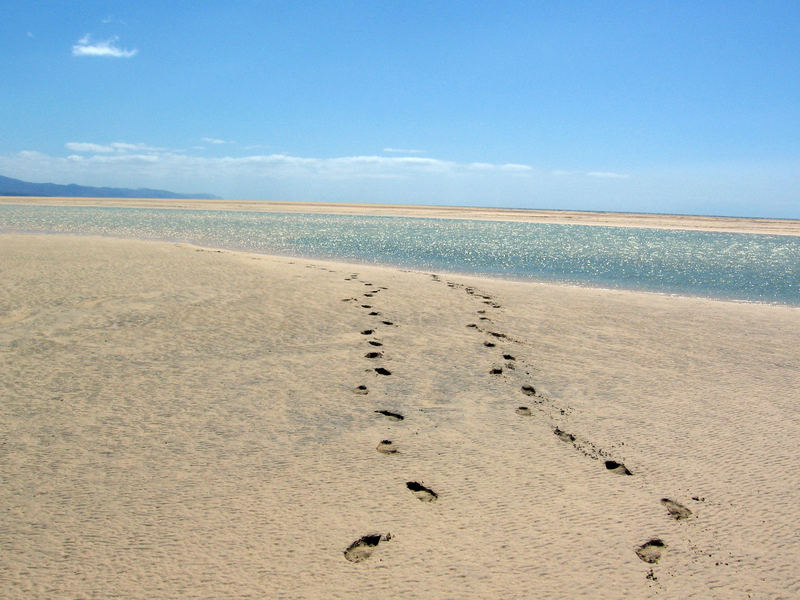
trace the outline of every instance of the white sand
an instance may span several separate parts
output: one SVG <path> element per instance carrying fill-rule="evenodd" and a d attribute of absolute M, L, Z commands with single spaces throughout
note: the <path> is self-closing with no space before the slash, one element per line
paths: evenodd
<path fill-rule="evenodd" d="M 800 309 L 469 278 L 304 260 L 210 251 L 174 244 L 53 236 L 1 235 L 0 248 L 0 596 L 7 598 L 536 598 L 792 598 L 800 595 L 800 450 Z M 344 550 L 368 533 L 391 534 L 361 563 L 347 562 Z M 635 550 L 653 537 L 666 543 L 658 563 L 644 563 Z M 660 498 L 668 497 L 693 511 L 688 520 L 671 519 Z M 435 502 L 421 502 L 405 485 L 417 481 L 439 494 Z M 624 463 L 632 477 L 607 471 L 606 458 Z M 382 439 L 392 440 L 396 455 L 375 451 Z M 374 410 L 399 411 L 406 419 L 392 422 Z M 573 444 L 552 434 L 555 426 L 577 438 Z M 523 395 L 522 385 L 535 385 L 538 397 Z M 515 413 L 519 405 L 531 407 L 530 417 Z"/>

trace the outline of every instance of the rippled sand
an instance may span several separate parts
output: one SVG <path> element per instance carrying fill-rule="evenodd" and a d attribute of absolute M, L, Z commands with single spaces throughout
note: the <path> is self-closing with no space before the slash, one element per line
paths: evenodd
<path fill-rule="evenodd" d="M 0 240 L 0 510 L 0 589 L 5 598 L 166 597 L 674 598 L 793 597 L 800 594 L 800 544 L 795 533 L 800 510 L 800 360 L 799 309 L 493 280 L 207 250 L 176 244 L 52 236 L 1 235 Z"/>

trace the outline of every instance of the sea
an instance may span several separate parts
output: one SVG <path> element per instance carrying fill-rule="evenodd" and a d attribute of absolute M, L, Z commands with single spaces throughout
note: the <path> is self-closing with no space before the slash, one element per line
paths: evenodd
<path fill-rule="evenodd" d="M 800 237 L 792 236 L 598 226 L 375 216 L 300 214 L 203 210 L 0 205 L 0 232 L 70 234 L 185 242 L 214 248 L 392 266 L 440 273 L 447 272 L 502 278 L 640 291 L 738 301 L 800 306 Z"/>

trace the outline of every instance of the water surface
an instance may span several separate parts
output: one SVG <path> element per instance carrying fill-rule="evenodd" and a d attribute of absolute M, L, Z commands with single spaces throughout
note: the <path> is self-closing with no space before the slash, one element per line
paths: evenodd
<path fill-rule="evenodd" d="M 485 276 L 516 278 L 727 299 L 800 305 L 800 237 L 735 233 L 646 229 L 619 227 L 396 217 L 100 207 L 65 207 L 0 205 L 0 231 L 82 234 L 186 242 L 227 249 L 407 267 L 416 269 L 467 273 Z"/>

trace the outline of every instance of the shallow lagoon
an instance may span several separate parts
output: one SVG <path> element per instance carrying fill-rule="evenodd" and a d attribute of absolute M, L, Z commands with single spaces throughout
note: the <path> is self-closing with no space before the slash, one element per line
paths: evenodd
<path fill-rule="evenodd" d="M 800 305 L 800 237 L 617 227 L 394 217 L 101 207 L 65 207 L 0 205 L 0 231 L 15 232 L 61 233 L 178 241 L 229 249 L 389 265 L 424 270 L 458 272 L 496 277 L 515 278 L 728 299 Z"/>

